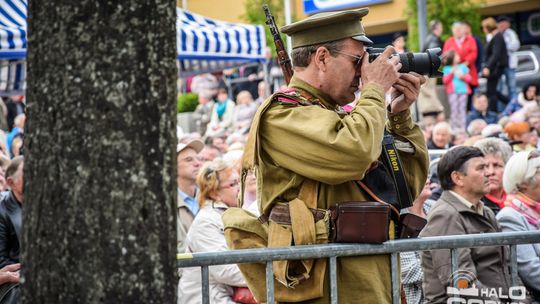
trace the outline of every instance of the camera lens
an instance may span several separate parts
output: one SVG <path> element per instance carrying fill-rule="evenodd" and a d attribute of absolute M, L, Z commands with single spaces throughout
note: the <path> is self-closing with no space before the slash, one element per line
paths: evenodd
<path fill-rule="evenodd" d="M 425 53 L 407 53 L 399 54 L 402 67 L 399 72 L 406 73 L 411 72 L 415 72 L 422 75 L 426 75 L 430 77 L 440 77 L 443 75 L 439 71 L 441 61 L 438 55 L 441 51 L 440 48 L 427 49 Z"/>
<path fill-rule="evenodd" d="M 439 55 L 441 52 L 441 48 L 433 48 L 427 50 L 423 53 L 410 53 L 410 52 L 399 54 L 400 60 L 402 66 L 399 72 L 404 73 L 414 72 L 431 77 L 442 77 L 442 74 L 439 70 L 441 64 L 441 60 Z M 367 51 L 369 54 L 369 61 L 371 62 L 377 58 L 385 49 L 379 48 L 368 48 Z"/>

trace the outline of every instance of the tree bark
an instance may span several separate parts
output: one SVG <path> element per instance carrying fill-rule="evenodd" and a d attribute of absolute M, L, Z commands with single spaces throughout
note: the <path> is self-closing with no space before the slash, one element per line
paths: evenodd
<path fill-rule="evenodd" d="M 29 22 L 27 113 L 25 152 L 25 201 L 24 205 L 22 253 L 23 303 L 176 303 L 176 234 L 175 230 L 176 190 L 175 180 L 176 168 L 175 134 L 176 58 L 175 1 L 163 0 L 136 1 L 77 0 L 73 1 L 29 1 Z"/>

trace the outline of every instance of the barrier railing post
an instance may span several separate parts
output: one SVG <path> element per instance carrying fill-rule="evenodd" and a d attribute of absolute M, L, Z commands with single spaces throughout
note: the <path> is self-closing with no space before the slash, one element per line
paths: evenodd
<path fill-rule="evenodd" d="M 202 290 L 202 303 L 205 304 L 210 304 L 209 297 L 209 266 L 202 266 L 201 269 Z"/>
<path fill-rule="evenodd" d="M 517 245 L 510 245 L 510 257 L 511 277 L 511 286 L 516 286 L 517 282 L 518 271 L 517 266 Z"/>
<path fill-rule="evenodd" d="M 337 282 L 337 268 L 336 263 L 337 257 L 334 256 L 329 258 L 329 262 L 330 290 L 330 298 L 331 304 L 336 304 L 338 303 Z"/>
<path fill-rule="evenodd" d="M 457 248 L 453 248 L 450 250 L 451 256 L 451 269 L 453 278 L 451 279 L 453 280 L 452 285 L 453 287 L 457 287 L 457 281 L 455 277 L 455 274 L 458 269 L 458 253 Z"/>
<path fill-rule="evenodd" d="M 272 261 L 267 261 L 266 264 L 266 276 L 267 296 L 267 303 L 269 304 L 273 304 L 274 302 L 274 287 L 273 270 L 273 266 Z"/>
<path fill-rule="evenodd" d="M 399 262 L 399 253 L 395 252 L 391 254 L 391 270 L 392 292 L 392 303 L 395 304 L 399 304 L 400 302 L 401 294 L 401 290 L 399 282 L 398 275 L 400 275 Z"/>

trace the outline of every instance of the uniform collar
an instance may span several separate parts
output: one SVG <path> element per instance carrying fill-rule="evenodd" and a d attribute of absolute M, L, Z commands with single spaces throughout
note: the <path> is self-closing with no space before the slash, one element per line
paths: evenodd
<path fill-rule="evenodd" d="M 289 84 L 289 87 L 293 87 L 301 90 L 306 92 L 314 98 L 310 102 L 316 102 L 320 103 L 323 107 L 328 109 L 335 110 L 339 105 L 334 101 L 333 101 L 329 95 L 316 88 L 304 81 L 297 77 L 293 76 Z"/>

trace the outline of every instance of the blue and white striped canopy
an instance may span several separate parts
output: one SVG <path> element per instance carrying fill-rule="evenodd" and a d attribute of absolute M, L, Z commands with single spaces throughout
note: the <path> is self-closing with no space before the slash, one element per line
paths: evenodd
<path fill-rule="evenodd" d="M 27 24 L 26 20 L 27 12 L 27 0 L 0 0 L 0 95 L 14 95 L 23 94 L 25 89 L 26 69 L 26 63 L 25 59 L 26 55 L 27 39 L 26 34 Z"/>
<path fill-rule="evenodd" d="M 248 62 L 264 62 L 266 44 L 264 28 L 260 25 L 252 25 L 235 23 L 231 23 L 210 19 L 200 15 L 177 8 L 177 41 L 178 57 L 180 65 L 180 71 L 181 75 L 193 74 L 222 69 L 229 67 L 239 66 Z"/>
<path fill-rule="evenodd" d="M 27 24 L 26 20 L 27 10 L 27 0 L 0 0 L 0 59 L 20 59 L 26 57 L 26 46 L 27 42 L 26 33 Z"/>
<path fill-rule="evenodd" d="M 251 62 L 265 62 L 264 56 L 266 44 L 264 30 L 262 26 L 229 23 L 210 19 L 181 9 L 177 9 L 177 44 L 180 74 L 184 76 L 235 67 Z M 26 69 L 27 25 L 26 19 L 27 15 L 27 0 L 0 0 L 0 95 L 8 95 L 19 94 L 25 90 Z"/>

